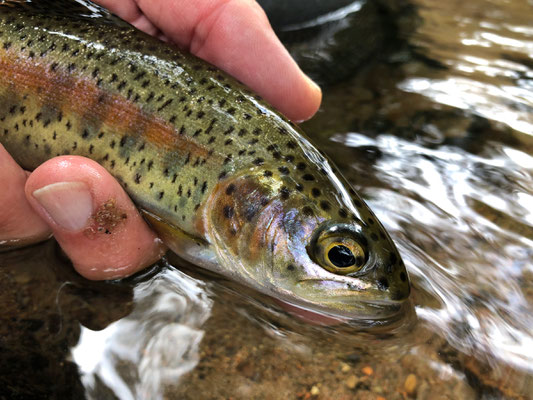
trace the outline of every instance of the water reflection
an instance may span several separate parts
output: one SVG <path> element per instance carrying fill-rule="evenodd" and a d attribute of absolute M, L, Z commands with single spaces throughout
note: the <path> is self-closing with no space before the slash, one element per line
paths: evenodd
<path fill-rule="evenodd" d="M 398 85 L 402 90 L 423 94 L 436 102 L 467 110 L 492 120 L 498 121 L 526 134 L 533 135 L 533 93 L 531 89 L 533 44 L 533 30 L 531 26 L 531 9 L 525 0 L 509 2 L 480 1 L 471 6 L 455 4 L 455 2 L 438 3 L 430 0 L 419 0 L 420 16 L 425 22 L 414 36 L 413 42 L 420 47 L 425 55 L 435 59 L 447 67 L 444 73 L 436 71 L 428 76 L 410 76 Z"/>
<path fill-rule="evenodd" d="M 82 373 L 82 381 L 90 398 L 98 399 L 109 390 L 120 399 L 160 399 L 167 384 L 177 384 L 182 376 L 193 369 L 197 364 L 199 359 L 198 348 L 204 334 L 202 326 L 211 313 L 212 301 L 205 283 L 195 279 L 171 267 L 167 267 L 150 281 L 141 283 L 134 288 L 134 300 L 135 306 L 131 314 L 98 332 L 83 327 L 78 344 L 72 349 L 72 358 L 78 365 Z"/>

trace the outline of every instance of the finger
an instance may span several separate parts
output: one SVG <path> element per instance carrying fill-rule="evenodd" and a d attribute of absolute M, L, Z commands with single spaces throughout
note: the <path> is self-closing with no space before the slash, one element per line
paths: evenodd
<path fill-rule="evenodd" d="M 197 0 L 192 7 L 189 0 L 161 0 L 156 2 L 148 0 L 135 0 L 139 8 L 153 24 L 159 28 L 167 37 L 184 47 L 189 48 L 191 52 L 224 70 L 246 84 L 277 108 L 288 117 L 296 121 L 308 119 L 317 111 L 321 101 L 321 89 L 303 73 L 274 33 L 263 10 L 255 1 L 245 0 Z"/>
<path fill-rule="evenodd" d="M 0 244 L 11 245 L 16 245 L 36 242 L 44 239 L 50 236 L 51 232 L 48 226 L 33 209 L 25 198 L 24 188 L 27 178 L 27 174 L 13 159 L 7 152 L 4 147 L 0 144 L 0 180 L 2 188 L 0 190 Z"/>
<path fill-rule="evenodd" d="M 113 0 L 98 0 L 96 2 L 124 20 L 127 21 L 139 29 L 151 35 L 155 36 L 159 34 L 159 30 L 157 28 L 151 21 L 146 18 L 133 0 L 123 0 L 119 1 Z"/>
<path fill-rule="evenodd" d="M 27 198 L 36 211 L 50 226 L 57 241 L 72 261 L 77 271 L 86 278 L 98 280 L 103 279 L 113 279 L 130 275 L 159 259 L 164 249 L 160 242 L 141 217 L 132 202 L 117 181 L 102 167 L 94 161 L 79 156 L 63 156 L 49 160 L 36 169 L 29 177 L 25 189 Z"/>

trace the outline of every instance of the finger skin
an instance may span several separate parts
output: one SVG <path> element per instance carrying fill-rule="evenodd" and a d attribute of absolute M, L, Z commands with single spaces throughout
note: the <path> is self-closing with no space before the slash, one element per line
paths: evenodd
<path fill-rule="evenodd" d="M 27 178 L 27 174 L 13 159 L 0 143 L 0 245 L 3 241 L 7 245 L 16 245 L 20 243 L 26 244 L 43 240 L 51 235 L 50 229 L 44 221 L 33 209 L 24 194 L 24 188 Z"/>
<path fill-rule="evenodd" d="M 127 195 L 115 179 L 102 167 L 94 161 L 78 156 L 62 156 L 49 160 L 37 168 L 28 178 L 25 188 L 26 197 L 38 214 L 49 224 L 57 241 L 72 261 L 77 271 L 86 278 L 96 280 L 113 279 L 130 275 L 136 272 L 159 259 L 164 251 L 164 247 L 144 221 Z M 34 191 L 58 182 L 83 182 L 91 194 L 93 212 L 84 227 L 75 230 L 67 229 L 57 223 L 37 199 Z"/>
<path fill-rule="evenodd" d="M 124 0 L 120 1 L 100 0 L 99 3 L 147 32 L 153 31 L 156 27 L 170 40 L 187 49 L 197 56 L 217 66 L 247 85 L 273 105 L 290 119 L 297 121 L 309 119 L 318 110 L 321 100 L 321 91 L 300 69 L 274 33 L 263 10 L 254 0 L 195 0 L 192 7 L 190 0 Z"/>

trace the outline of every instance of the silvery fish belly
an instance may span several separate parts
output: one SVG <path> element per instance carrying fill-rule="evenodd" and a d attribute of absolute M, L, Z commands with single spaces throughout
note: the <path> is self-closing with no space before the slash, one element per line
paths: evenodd
<path fill-rule="evenodd" d="M 215 271 L 288 303 L 320 312 L 352 318 L 383 318 L 408 297 L 410 287 L 406 270 L 395 246 L 379 221 L 329 161 L 313 146 L 299 129 L 257 96 L 217 68 L 141 32 L 91 3 L 40 0 L 36 1 L 0 1 L 0 141 L 23 168 L 32 169 L 49 158 L 66 154 L 86 156 L 100 163 L 119 181 L 154 228 L 175 253 L 195 264 Z"/>

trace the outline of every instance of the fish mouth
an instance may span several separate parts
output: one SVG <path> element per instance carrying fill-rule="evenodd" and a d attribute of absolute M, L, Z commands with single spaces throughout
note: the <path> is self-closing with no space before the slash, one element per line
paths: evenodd
<path fill-rule="evenodd" d="M 305 279 L 297 282 L 296 287 L 297 291 L 303 295 L 307 294 L 306 298 L 310 306 L 315 309 L 331 315 L 338 315 L 352 319 L 368 318 L 375 319 L 383 319 L 388 318 L 399 313 L 402 309 L 406 299 L 393 299 L 384 293 L 384 297 L 376 297 L 376 290 L 370 290 L 374 287 L 367 282 L 351 282 L 346 279 L 335 280 L 325 279 Z M 316 292 L 315 296 L 308 295 Z"/>

